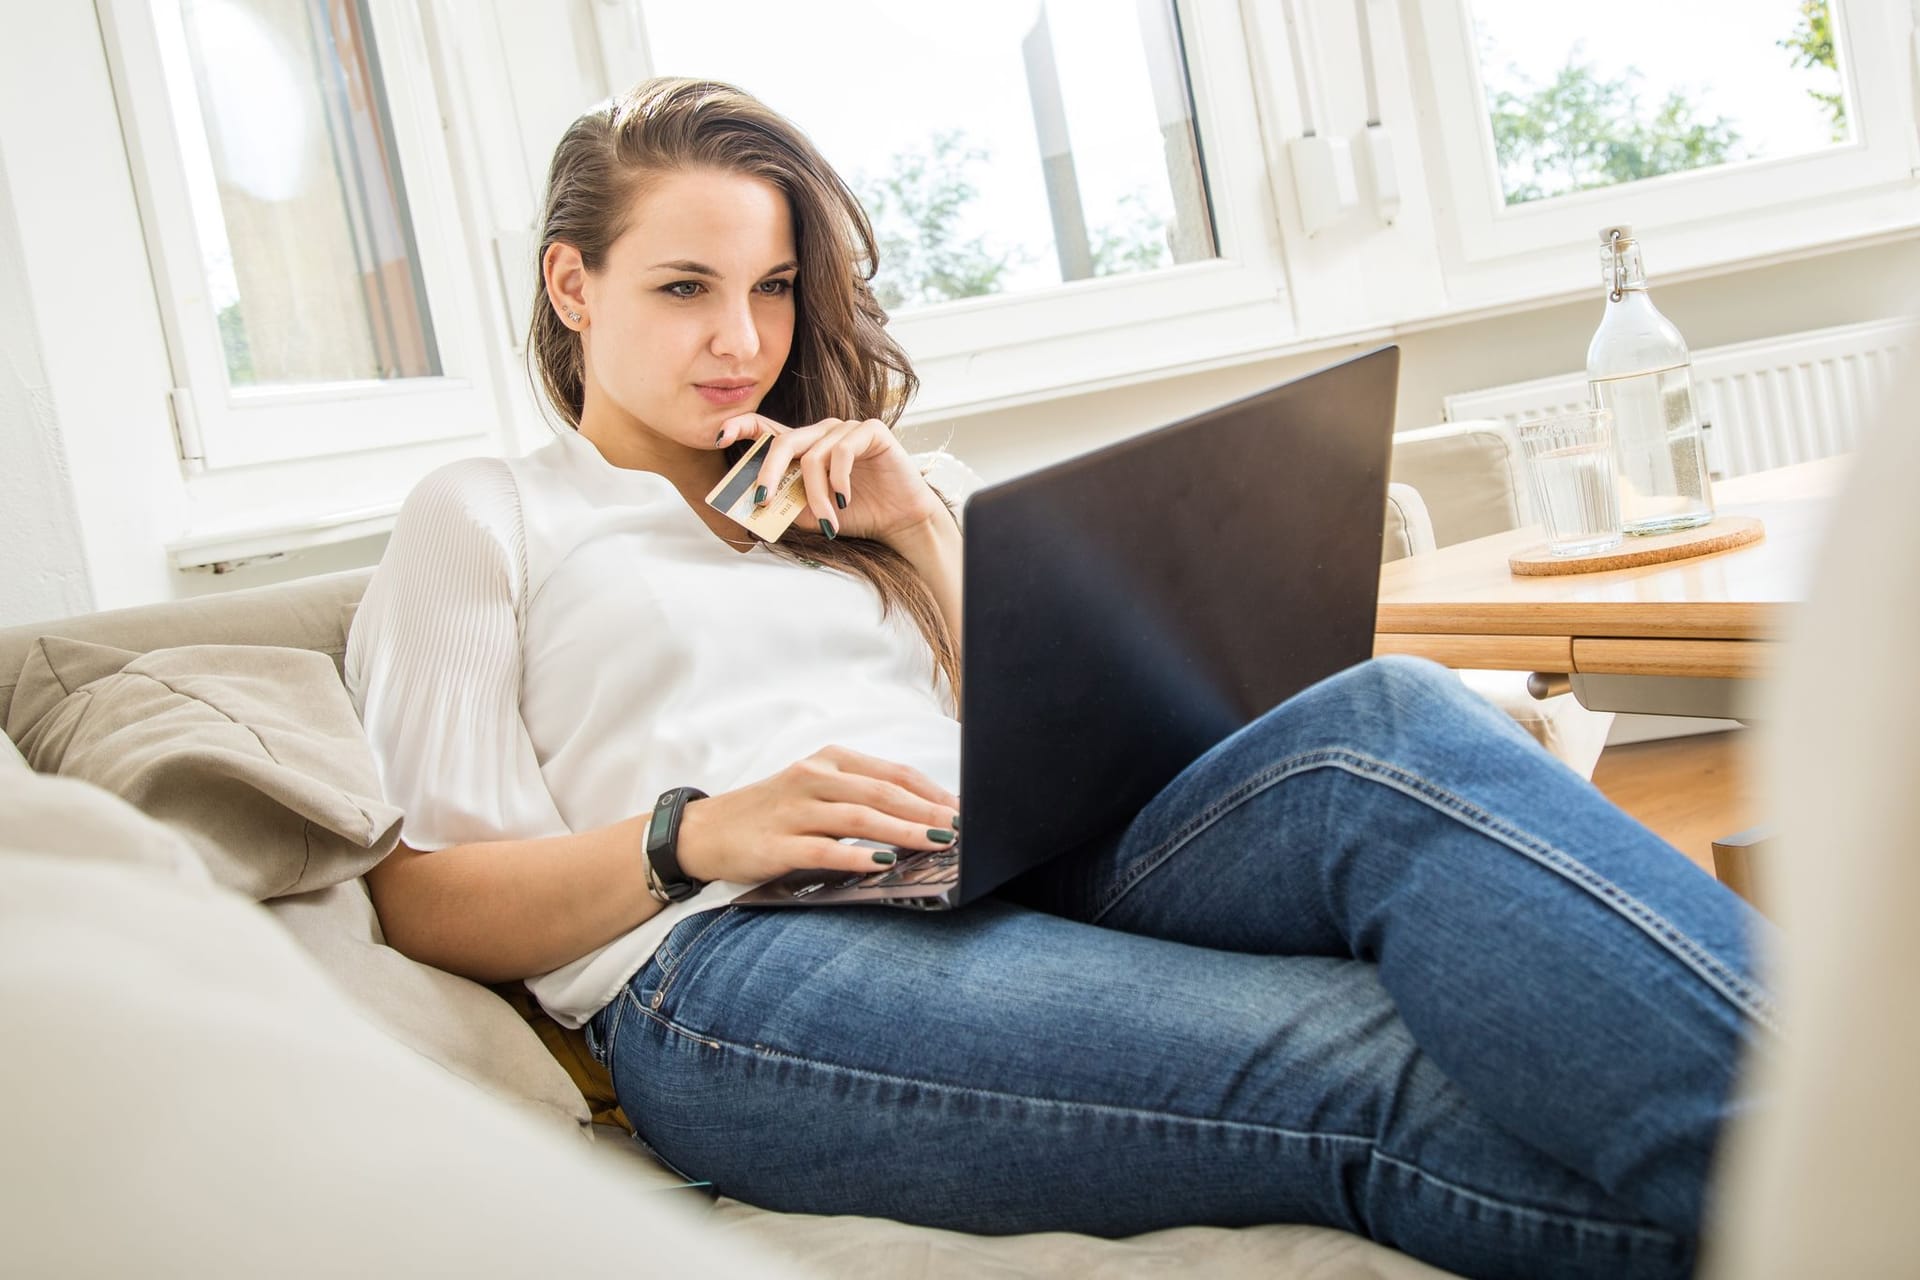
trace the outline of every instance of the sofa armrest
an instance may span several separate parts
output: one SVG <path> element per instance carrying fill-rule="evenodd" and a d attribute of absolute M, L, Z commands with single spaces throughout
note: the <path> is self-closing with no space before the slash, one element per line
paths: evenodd
<path fill-rule="evenodd" d="M 1511 529 L 1532 522 L 1531 508 L 1517 445 L 1506 423 L 1494 418 L 1445 424 L 1395 433 L 1389 479 L 1418 489 L 1430 515 L 1436 544 L 1442 546 Z"/>
<path fill-rule="evenodd" d="M 1388 487 L 1382 557 L 1384 563 L 1435 549 L 1436 545 L 1430 516 L 1420 493 L 1409 485 L 1392 482 Z"/>

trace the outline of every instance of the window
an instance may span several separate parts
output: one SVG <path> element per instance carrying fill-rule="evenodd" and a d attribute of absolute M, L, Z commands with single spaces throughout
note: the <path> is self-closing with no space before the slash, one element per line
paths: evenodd
<path fill-rule="evenodd" d="M 734 0 L 691 6 L 671 0 L 648 0 L 643 6 L 652 55 L 658 68 L 736 82 L 803 126 L 862 198 L 882 243 L 882 271 L 875 283 L 885 305 L 900 312 L 928 304 L 1149 270 L 1213 257 L 1212 231 L 1195 143 L 1187 82 L 1168 5 L 1116 5 L 1106 0 L 982 0 L 959 22 L 950 8 L 854 0 L 798 6 L 776 0 Z M 728 31 L 754 31 L 752 42 L 714 39 Z M 939 51 L 935 57 L 901 56 L 908 50 Z"/>
<path fill-rule="evenodd" d="M 1651 270 L 1665 275 L 1835 243 L 1912 225 L 1915 218 L 1913 90 L 1904 60 L 1914 27 L 1910 7 L 1879 0 L 1619 0 L 1602 9 L 1528 4 L 1520 0 L 1418 0 L 1408 50 L 1425 96 L 1423 143 L 1433 157 L 1450 293 L 1458 305 L 1497 303 L 1588 284 L 1591 254 L 1572 254 L 1607 223 L 1632 223 L 1648 244 Z"/>
<path fill-rule="evenodd" d="M 392 68 L 420 61 L 420 41 L 402 6 L 375 6 L 366 0 L 105 0 L 103 6 L 177 387 L 172 406 L 188 466 L 215 470 L 475 435 L 487 430 L 492 405 L 471 324 L 473 288 L 457 220 L 453 218 L 431 99 L 407 95 Z"/>
<path fill-rule="evenodd" d="M 1852 141 L 1828 0 L 1705 0 L 1679 6 L 1667 0 L 1613 0 L 1602 19 L 1591 9 L 1543 7 L 1525 0 L 1470 0 L 1476 58 L 1504 202 L 1510 206 L 1569 193 L 1743 162 L 1806 154 Z"/>
<path fill-rule="evenodd" d="M 207 144 L 183 151 L 206 287 L 215 312 L 229 386 L 434 376 L 441 370 L 419 280 L 415 236 L 401 196 L 382 89 L 369 75 L 369 41 L 357 8 L 190 2 L 180 5 L 181 41 L 160 44 L 174 119 L 198 122 Z"/>
<path fill-rule="evenodd" d="M 601 20 L 602 38 L 628 24 L 641 36 L 624 80 L 664 73 L 736 83 L 801 125 L 861 197 L 881 243 L 881 272 L 874 283 L 923 379 L 919 413 L 1011 403 L 1242 351 L 1266 350 L 1293 331 L 1266 208 L 1260 138 L 1234 0 L 1201 0 L 1175 8 L 1172 0 L 984 0 L 963 10 L 871 0 L 829 0 L 802 6 L 771 0 L 625 0 L 627 24 Z"/>

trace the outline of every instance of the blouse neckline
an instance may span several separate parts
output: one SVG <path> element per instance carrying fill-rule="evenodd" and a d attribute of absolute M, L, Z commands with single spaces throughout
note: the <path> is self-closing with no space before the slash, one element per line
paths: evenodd
<path fill-rule="evenodd" d="M 742 559 L 767 549 L 764 541 L 758 539 L 744 551 L 724 540 L 690 506 L 676 486 L 662 474 L 644 469 L 622 467 L 609 461 L 591 440 L 572 427 L 567 427 L 560 436 L 560 444 L 593 490 L 632 505 L 665 504 L 703 538 L 715 544 L 731 559 Z"/>

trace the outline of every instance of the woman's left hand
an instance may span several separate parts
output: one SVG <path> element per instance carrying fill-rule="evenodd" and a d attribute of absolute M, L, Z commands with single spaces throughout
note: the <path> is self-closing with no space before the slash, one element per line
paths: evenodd
<path fill-rule="evenodd" d="M 753 412 L 728 419 L 723 425 L 719 447 L 769 434 L 774 437 L 763 456 L 758 481 L 771 494 L 792 463 L 798 460 L 812 522 L 827 524 L 836 536 L 862 537 L 889 543 L 934 519 L 951 520 L 951 515 L 884 421 L 827 419 L 807 427 L 792 428 Z"/>

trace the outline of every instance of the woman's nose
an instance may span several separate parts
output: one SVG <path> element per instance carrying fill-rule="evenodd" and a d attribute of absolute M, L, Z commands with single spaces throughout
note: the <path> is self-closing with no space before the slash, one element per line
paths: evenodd
<path fill-rule="evenodd" d="M 760 343 L 756 322 L 749 302 L 745 299 L 723 308 L 711 344 L 714 354 L 736 359 L 749 359 L 758 354 Z"/>

